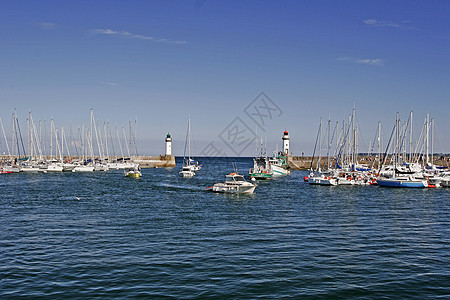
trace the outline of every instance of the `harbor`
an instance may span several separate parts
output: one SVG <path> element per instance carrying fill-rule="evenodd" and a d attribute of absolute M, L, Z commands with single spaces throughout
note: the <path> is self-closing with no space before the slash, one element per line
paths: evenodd
<path fill-rule="evenodd" d="M 0 11 L 0 300 L 19 299 L 338 299 L 450 299 L 450 72 L 450 1 L 336 1 L 330 0 L 238 1 L 176 0 L 127 1 L 115 0 L 65 1 L 44 0 L 34 1 L 1 0 Z"/>
<path fill-rule="evenodd" d="M 379 122 L 376 136 L 371 143 L 371 152 L 363 154 L 359 153 L 359 126 L 356 122 L 356 111 L 354 108 L 347 121 L 341 124 L 337 121 L 333 129 L 329 118 L 327 127 L 323 128 L 321 118 L 312 156 L 300 157 L 292 155 L 290 133 L 286 129 L 281 136 L 281 151 L 275 150 L 272 156 L 267 154 L 266 145 L 256 137 L 255 143 L 259 152 L 253 159 L 253 167 L 248 170 L 249 179 L 255 183 L 247 183 L 243 175 L 238 173 L 237 169 L 227 175 L 226 183 L 216 183 L 211 190 L 240 193 L 240 187 L 247 185 L 252 194 L 257 188 L 256 181 L 288 176 L 294 170 L 309 170 L 309 175 L 304 177 L 304 181 L 314 185 L 334 186 L 339 185 L 376 185 L 407 188 L 412 187 L 424 188 L 449 187 L 450 176 L 448 155 L 434 153 L 435 129 L 435 121 L 427 114 L 419 137 L 413 136 L 413 112 L 411 111 L 407 120 L 401 123 L 397 112 L 396 121 L 387 145 L 382 144 L 381 122 Z M 121 135 L 115 125 L 116 135 L 114 139 L 108 122 L 103 122 L 103 128 L 96 122 L 93 109 L 90 109 L 90 126 L 82 125 L 78 130 L 78 140 L 73 137 L 71 125 L 68 138 L 63 126 L 59 127 L 51 120 L 49 138 L 45 123 L 34 121 L 31 111 L 28 115 L 24 137 L 16 110 L 13 114 L 11 133 L 8 137 L 2 119 L 0 120 L 5 148 L 9 154 L 0 156 L 0 174 L 24 173 L 87 172 L 117 170 L 124 170 L 125 176 L 140 179 L 142 175 L 141 168 L 173 168 L 177 166 L 172 147 L 172 135 L 168 132 L 164 140 L 164 154 L 157 156 L 139 156 L 136 140 L 136 121 L 134 127 L 130 120 L 128 136 L 122 126 Z M 189 116 L 188 120 L 183 159 L 179 173 L 183 177 L 192 178 L 204 167 L 191 151 L 191 120 Z M 83 155 L 69 155 L 75 151 Z M 114 155 L 120 149 L 121 156 Z M 224 185 L 220 188 L 213 188 L 217 185 Z"/>

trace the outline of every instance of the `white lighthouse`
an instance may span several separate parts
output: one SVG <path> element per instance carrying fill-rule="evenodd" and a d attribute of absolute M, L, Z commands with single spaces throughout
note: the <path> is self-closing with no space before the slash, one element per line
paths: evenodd
<path fill-rule="evenodd" d="M 288 132 L 289 131 L 285 130 L 283 136 L 282 135 L 283 145 L 283 151 L 285 155 L 289 155 L 290 154 L 289 147 L 289 142 L 290 138 L 288 134 Z"/>
<path fill-rule="evenodd" d="M 172 141 L 170 133 L 168 133 L 166 138 L 165 139 L 165 156 L 171 156 L 172 154 Z"/>

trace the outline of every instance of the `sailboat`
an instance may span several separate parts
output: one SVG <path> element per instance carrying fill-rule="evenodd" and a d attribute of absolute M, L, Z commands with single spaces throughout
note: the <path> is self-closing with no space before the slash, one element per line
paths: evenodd
<path fill-rule="evenodd" d="M 396 120 L 389 143 L 386 149 L 384 161 L 379 173 L 380 175 L 377 180 L 379 186 L 385 187 L 422 188 L 428 187 L 428 180 L 424 178 L 420 178 L 420 172 L 403 161 L 402 152 L 404 137 L 406 136 L 401 132 L 403 131 L 400 125 L 399 113 L 397 113 Z M 387 174 L 380 171 L 384 169 L 387 156 L 387 152 L 389 148 L 392 137 L 394 137 L 394 145 L 393 143 L 394 150 L 392 155 L 393 163 L 391 170 L 392 173 Z M 429 126 L 427 122 L 425 126 Z M 428 154 L 428 146 L 427 148 L 427 156 Z"/>
<path fill-rule="evenodd" d="M 183 165 L 182 170 L 178 173 L 180 174 L 184 177 L 193 177 L 195 174 L 195 172 L 199 171 L 202 167 L 198 162 L 191 158 L 191 121 L 189 116 L 188 121 L 188 125 L 186 139 L 185 144 L 185 148 L 183 161 Z M 186 146 L 188 150 L 188 156 L 186 159 Z"/>
<path fill-rule="evenodd" d="M 313 153 L 313 157 L 311 161 L 310 172 L 309 176 L 307 178 L 307 182 L 311 185 L 318 185 L 337 186 L 337 179 L 333 175 L 332 170 L 328 169 L 324 171 L 321 169 L 321 165 L 320 161 L 321 157 L 322 129 L 322 118 L 320 118 L 320 122 Z M 319 152 L 317 164 L 315 171 L 313 168 L 314 158 L 316 152 L 317 144 L 319 142 Z"/>

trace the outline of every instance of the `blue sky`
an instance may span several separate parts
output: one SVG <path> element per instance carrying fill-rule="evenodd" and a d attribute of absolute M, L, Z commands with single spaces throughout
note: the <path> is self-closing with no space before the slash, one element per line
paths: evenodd
<path fill-rule="evenodd" d="M 0 96 L 2 107 L 0 115 L 8 129 L 12 112 L 16 107 L 20 120 L 25 123 L 28 111 L 32 112 L 35 120 L 53 118 L 57 126 L 80 126 L 89 122 L 89 108 L 93 108 L 97 120 L 125 126 L 136 117 L 139 153 L 160 154 L 164 149 L 163 139 L 168 131 L 173 135 L 175 155 L 183 154 L 187 119 L 190 114 L 196 154 L 201 153 L 210 142 L 228 156 L 234 156 L 237 150 L 225 144 L 224 134 L 237 117 L 252 131 L 262 135 L 270 152 L 281 145 L 281 133 L 287 128 L 291 137 L 291 149 L 294 154 L 312 153 L 320 116 L 334 121 L 347 119 L 355 104 L 361 135 L 360 151 L 366 152 L 375 134 L 378 121 L 382 121 L 384 138 L 388 139 L 397 111 L 404 121 L 413 110 L 416 136 L 427 112 L 436 120 L 436 152 L 450 152 L 450 18 L 450 1 L 217 1 L 207 0 L 185 1 L 0 1 Z M 262 127 L 244 111 L 262 92 L 281 110 L 266 118 Z M 241 155 L 254 155 L 254 145 L 237 151 Z"/>

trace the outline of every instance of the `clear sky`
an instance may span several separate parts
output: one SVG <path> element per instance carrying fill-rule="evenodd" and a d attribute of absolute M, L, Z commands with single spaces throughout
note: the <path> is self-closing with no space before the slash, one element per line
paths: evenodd
<path fill-rule="evenodd" d="M 129 121 L 137 119 L 138 151 L 143 154 L 161 154 L 164 150 L 164 136 L 170 131 L 174 140 L 174 154 L 183 154 L 187 120 L 191 115 L 193 140 L 196 154 L 207 153 L 204 147 L 212 145 L 228 156 L 255 154 L 255 146 L 244 143 L 252 134 L 230 142 L 229 131 L 243 129 L 263 136 L 269 151 L 281 146 L 281 135 L 287 129 L 291 137 L 291 151 L 295 154 L 312 153 L 320 117 L 342 122 L 356 106 L 361 135 L 360 152 L 366 152 L 375 134 L 378 121 L 382 121 L 384 140 L 388 139 L 398 111 L 402 120 L 407 120 L 410 110 L 414 111 L 414 127 L 417 137 L 427 112 L 436 120 L 436 152 L 450 153 L 450 1 L 220 1 L 210 0 L 176 1 L 35 1 L 0 1 L 0 115 L 8 132 L 12 111 L 16 108 L 20 121 L 25 125 L 27 114 L 31 111 L 35 120 L 54 118 L 56 126 L 89 124 L 89 108 L 93 108 L 97 120 L 127 127 Z"/>

